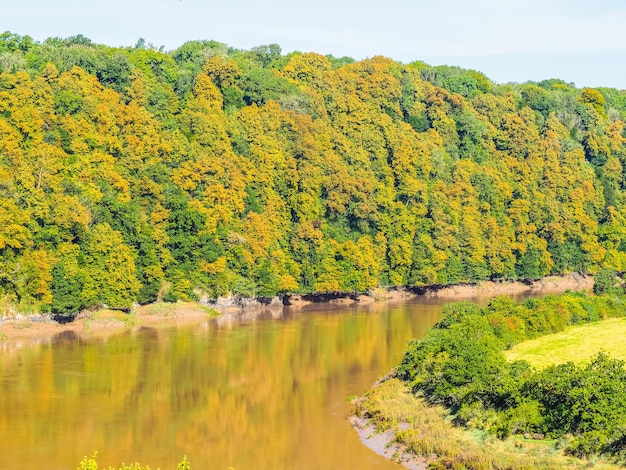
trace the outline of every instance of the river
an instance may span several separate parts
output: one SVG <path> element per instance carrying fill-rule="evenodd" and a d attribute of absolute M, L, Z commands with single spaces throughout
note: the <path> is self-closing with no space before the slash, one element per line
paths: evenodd
<path fill-rule="evenodd" d="M 99 469 L 137 461 L 154 469 L 171 470 L 186 454 L 193 470 L 396 469 L 400 467 L 364 447 L 346 419 L 350 412 L 349 397 L 361 394 L 398 362 L 409 338 L 421 337 L 441 316 L 441 308 L 447 301 L 419 299 L 397 304 L 378 303 L 359 307 L 335 307 L 328 305 L 307 310 L 287 310 L 280 316 L 231 322 L 215 319 L 189 327 L 140 327 L 106 338 L 83 340 L 70 333 L 58 336 L 50 343 L 4 349 L 0 355 L 0 468 L 75 470 L 83 456 L 98 452 Z"/>

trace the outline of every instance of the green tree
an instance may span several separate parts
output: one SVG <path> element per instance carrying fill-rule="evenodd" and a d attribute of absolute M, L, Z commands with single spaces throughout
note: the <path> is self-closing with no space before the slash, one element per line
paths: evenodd
<path fill-rule="evenodd" d="M 601 268 L 594 276 L 594 283 L 593 292 L 598 295 L 607 294 L 612 294 L 612 295 L 623 292 L 623 289 L 619 288 L 618 285 L 619 280 L 614 270 L 607 268 Z"/>
<path fill-rule="evenodd" d="M 52 280 L 51 284 L 52 300 L 51 311 L 55 314 L 65 316 L 79 313 L 85 306 L 83 302 L 83 286 L 85 281 L 83 272 L 79 271 L 72 275 L 68 275 L 65 266 L 60 262 L 52 269 Z"/>
<path fill-rule="evenodd" d="M 116 309 L 129 310 L 137 299 L 137 295 L 141 286 L 136 276 L 135 264 L 131 250 L 124 242 L 120 233 L 105 223 L 95 225 L 87 234 L 84 246 L 84 268 L 86 276 L 83 289 L 83 298 L 86 305 L 92 305 L 103 304 L 110 308 Z"/>

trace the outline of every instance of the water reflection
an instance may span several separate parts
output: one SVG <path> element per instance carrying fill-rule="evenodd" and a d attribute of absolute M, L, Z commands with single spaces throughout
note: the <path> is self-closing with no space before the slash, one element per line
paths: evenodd
<path fill-rule="evenodd" d="M 63 333 L 49 344 L 22 348 L 0 357 L 0 467 L 74 469 L 83 456 L 98 450 L 100 468 L 136 460 L 166 470 L 187 454 L 193 469 L 375 469 L 399 468 L 363 446 L 345 418 L 350 410 L 346 398 L 364 391 L 398 361 L 409 338 L 419 337 L 440 318 L 441 300 L 392 306 L 376 304 L 365 307 L 346 307 L 312 311 L 286 310 L 283 316 L 271 312 L 261 319 L 248 316 L 226 316 L 190 327 L 168 328 L 141 328 L 104 339 L 84 341 Z"/>

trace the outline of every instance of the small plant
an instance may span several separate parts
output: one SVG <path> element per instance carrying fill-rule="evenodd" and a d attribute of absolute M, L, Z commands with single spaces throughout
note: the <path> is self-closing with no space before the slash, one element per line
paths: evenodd
<path fill-rule="evenodd" d="M 104 310 L 100 310 L 94 314 L 94 320 L 105 323 L 121 323 L 125 324 L 129 326 L 134 326 L 137 322 L 137 316 L 135 315 L 126 313 L 122 311 L 116 310 L 102 309 Z"/>
<path fill-rule="evenodd" d="M 97 452 L 94 452 L 92 457 L 85 457 L 80 463 L 77 470 L 98 470 L 98 465 L 96 460 Z M 123 464 L 117 468 L 111 467 L 107 470 L 151 470 L 149 466 L 143 466 L 137 462 L 129 465 Z M 192 470 L 189 464 L 186 455 L 181 462 L 177 466 L 176 470 Z"/>
<path fill-rule="evenodd" d="M 187 458 L 188 457 L 184 456 L 182 461 L 178 464 L 177 469 L 178 470 L 190 470 L 190 466 L 187 460 Z"/>
<path fill-rule="evenodd" d="M 4 332 L 1 332 L 0 330 L 0 341 L 4 341 L 8 339 L 8 335 Z"/>
<path fill-rule="evenodd" d="M 97 452 L 94 452 L 93 456 L 89 458 L 85 456 L 78 466 L 77 470 L 97 470 L 98 468 L 97 461 L 96 463 Z"/>
<path fill-rule="evenodd" d="M 16 329 L 26 329 L 32 327 L 32 323 L 30 320 L 26 319 L 26 320 L 19 321 L 14 323 L 13 328 Z"/>
<path fill-rule="evenodd" d="M 220 313 L 214 309 L 210 307 L 203 306 L 199 306 L 199 309 L 205 312 L 210 316 L 212 317 L 216 317 L 220 315 Z"/>
<path fill-rule="evenodd" d="M 142 464 L 136 463 L 128 465 L 122 464 L 117 470 L 151 470 L 149 466 L 144 467 L 140 465 Z M 113 467 L 109 467 L 109 470 L 116 470 Z"/>

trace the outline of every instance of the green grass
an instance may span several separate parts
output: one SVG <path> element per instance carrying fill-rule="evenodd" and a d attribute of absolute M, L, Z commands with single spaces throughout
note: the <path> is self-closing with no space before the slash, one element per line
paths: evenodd
<path fill-rule="evenodd" d="M 211 308 L 195 302 L 185 302 L 179 301 L 174 303 L 164 302 L 158 302 L 141 307 L 137 310 L 143 311 L 149 315 L 174 316 L 188 312 L 200 311 L 205 313 L 212 318 L 221 315 L 217 311 Z"/>
<path fill-rule="evenodd" d="M 451 417 L 444 408 L 437 406 L 430 406 L 421 398 L 412 394 L 404 384 L 397 379 L 390 379 L 373 388 L 364 396 L 353 401 L 355 413 L 360 417 L 369 419 L 381 432 L 390 429 L 395 430 L 397 442 L 406 448 L 412 454 L 425 457 L 429 465 L 428 469 L 468 469 L 479 470 L 500 469 L 517 470 L 540 469 L 562 470 L 587 469 L 618 469 L 619 467 L 597 460 L 592 462 L 567 456 L 555 446 L 553 441 L 541 441 L 527 440 L 517 436 L 503 441 L 478 430 L 466 430 L 454 426 L 451 422 Z M 400 426 L 400 422 L 409 424 Z"/>
<path fill-rule="evenodd" d="M 532 340 L 524 341 L 504 353 L 508 360 L 526 360 L 535 367 L 541 369 L 554 365 L 571 361 L 578 364 L 587 362 L 600 351 L 606 352 L 613 358 L 626 361 L 626 318 L 615 318 L 581 326 L 573 326 L 560 333 L 548 335 Z"/>
<path fill-rule="evenodd" d="M 25 329 L 29 328 L 33 326 L 33 324 L 29 319 L 25 319 L 25 320 L 18 321 L 13 323 L 13 328 L 16 329 Z"/>
<path fill-rule="evenodd" d="M 91 322 L 108 323 L 121 323 L 130 326 L 136 325 L 137 321 L 136 315 L 128 314 L 124 312 L 116 310 L 104 309 L 100 309 L 92 314 L 90 318 Z"/>

